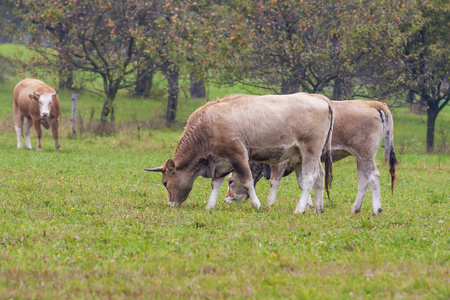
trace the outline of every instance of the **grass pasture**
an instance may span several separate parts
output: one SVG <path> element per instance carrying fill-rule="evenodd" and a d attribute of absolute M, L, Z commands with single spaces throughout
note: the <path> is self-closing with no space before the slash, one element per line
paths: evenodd
<path fill-rule="evenodd" d="M 361 213 L 354 216 L 350 212 L 357 188 L 355 160 L 348 158 L 335 164 L 331 203 L 325 200 L 324 214 L 317 216 L 311 210 L 302 216 L 292 215 L 300 195 L 294 176 L 283 178 L 276 204 L 270 210 L 255 211 L 249 202 L 235 205 L 222 203 L 227 188 L 222 188 L 216 208 L 210 211 L 204 209 L 210 190 L 210 180 L 198 178 L 188 199 L 181 209 L 168 207 L 166 192 L 160 181 L 160 175 L 144 172 L 144 167 L 158 166 L 173 155 L 178 139 L 182 132 L 181 128 L 161 129 L 142 128 L 138 139 L 135 121 L 151 119 L 155 111 L 164 112 L 164 102 L 121 98 L 117 103 L 117 124 L 131 122 L 113 136 L 101 137 L 86 132 L 80 137 L 70 138 L 70 94 L 64 94 L 61 138 L 62 152 L 55 151 L 50 131 L 44 131 L 42 152 L 37 152 L 35 133 L 31 133 L 33 150 L 16 150 L 16 138 L 11 126 L 13 84 L 0 86 L 0 243 L 0 298 L 34 299 L 95 298 L 132 298 L 154 299 L 193 298 L 218 299 L 222 298 L 361 299 L 450 299 L 450 153 L 424 154 L 425 116 L 415 116 L 404 110 L 395 111 L 395 144 L 400 162 L 394 196 L 390 194 L 389 172 L 380 152 L 377 158 L 381 179 L 383 213 L 377 217 L 371 216 L 371 196 L 368 192 Z M 180 99 L 179 122 L 203 102 Z M 102 104 L 86 95 L 80 103 L 82 113 L 88 115 L 92 106 L 99 112 Z M 450 112 L 447 108 L 438 119 L 438 128 L 450 128 Z M 263 180 L 257 187 L 257 193 L 264 204 L 270 185 Z M 437 136 L 438 142 L 445 146 L 446 140 Z"/>

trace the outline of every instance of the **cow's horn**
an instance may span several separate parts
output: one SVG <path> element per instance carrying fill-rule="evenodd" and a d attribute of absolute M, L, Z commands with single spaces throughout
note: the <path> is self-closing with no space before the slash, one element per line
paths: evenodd
<path fill-rule="evenodd" d="M 157 172 L 162 172 L 163 170 L 163 166 L 155 168 L 147 168 L 143 169 L 146 171 Z"/>

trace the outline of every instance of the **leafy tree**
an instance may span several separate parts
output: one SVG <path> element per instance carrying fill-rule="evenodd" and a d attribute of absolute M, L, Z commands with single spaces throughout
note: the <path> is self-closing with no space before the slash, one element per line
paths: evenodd
<path fill-rule="evenodd" d="M 408 10 L 408 6 L 402 4 L 400 0 L 388 2 L 384 1 L 356 2 L 323 0 L 315 1 L 279 1 L 275 0 L 261 1 L 250 0 L 248 1 L 232 1 L 225 5 L 218 3 L 216 9 L 219 15 L 226 19 L 221 21 L 213 16 L 208 21 L 217 25 L 213 41 L 208 33 L 206 44 L 213 43 L 218 55 L 211 55 L 213 68 L 219 70 L 222 83 L 237 80 L 243 84 L 267 88 L 276 92 L 291 93 L 301 89 L 310 92 L 319 92 L 339 79 L 349 82 L 354 78 L 368 76 L 375 72 L 383 71 L 380 66 L 392 58 L 396 50 L 403 41 L 399 25 L 407 21 L 411 15 Z"/>
<path fill-rule="evenodd" d="M 449 86 L 450 68 L 450 44 L 449 40 L 450 34 L 450 7 L 447 1 L 436 0 L 438 1 L 419 1 L 417 11 L 421 26 L 416 30 L 411 30 L 410 26 L 405 28 L 409 35 L 408 40 L 404 47 L 405 54 L 403 58 L 404 68 L 404 73 L 399 76 L 399 86 L 404 90 L 409 91 L 409 102 L 417 102 L 423 105 L 427 108 L 427 135 L 426 139 L 427 151 L 430 153 L 434 151 L 435 130 L 435 123 L 438 115 L 442 110 L 450 101 L 450 90 Z M 418 97 L 411 97 L 414 93 Z"/>

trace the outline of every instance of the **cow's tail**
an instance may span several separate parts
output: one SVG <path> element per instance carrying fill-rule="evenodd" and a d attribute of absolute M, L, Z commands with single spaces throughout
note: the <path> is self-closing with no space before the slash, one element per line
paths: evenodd
<path fill-rule="evenodd" d="M 332 150 L 331 146 L 332 138 L 332 134 L 334 123 L 334 110 L 332 106 L 331 102 L 328 102 L 330 121 L 330 126 L 328 132 L 326 141 L 323 150 L 325 158 L 324 160 L 325 164 L 325 189 L 327 193 L 328 200 L 330 201 L 330 196 L 329 189 L 331 185 L 333 179 L 332 168 Z"/>
<path fill-rule="evenodd" d="M 396 170 L 396 166 L 398 163 L 395 152 L 394 146 L 393 119 L 392 114 L 387 105 L 383 105 L 384 107 L 379 110 L 382 116 L 385 125 L 384 128 L 384 137 L 385 141 L 384 150 L 384 155 L 385 161 L 389 163 L 389 170 L 391 177 L 391 193 L 393 194 L 395 179 L 396 181 L 396 176 L 395 172 Z"/>

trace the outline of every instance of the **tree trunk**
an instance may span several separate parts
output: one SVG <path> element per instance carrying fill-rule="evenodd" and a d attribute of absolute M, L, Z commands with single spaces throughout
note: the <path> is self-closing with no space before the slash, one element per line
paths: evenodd
<path fill-rule="evenodd" d="M 438 114 L 438 109 L 437 105 L 435 101 L 433 101 L 431 97 L 428 97 L 427 106 L 427 132 L 426 141 L 427 149 L 427 153 L 433 153 L 434 151 L 435 126 L 436 119 Z"/>
<path fill-rule="evenodd" d="M 337 78 L 334 80 L 333 93 L 332 99 L 335 100 L 342 100 L 342 85 L 343 81 L 341 78 Z"/>
<path fill-rule="evenodd" d="M 283 80 L 282 83 L 281 90 L 281 94 L 291 94 L 296 93 L 300 90 L 299 89 L 300 86 L 298 80 L 295 78 L 290 78 L 292 79 Z"/>
<path fill-rule="evenodd" d="M 206 91 L 204 83 L 202 80 L 197 80 L 192 74 L 190 75 L 191 83 L 190 90 L 191 98 L 205 98 L 206 96 Z"/>
<path fill-rule="evenodd" d="M 99 133 L 101 133 L 112 134 L 115 130 L 114 120 L 115 122 L 114 114 L 114 109 L 113 104 L 114 96 L 110 95 L 108 95 L 103 105 L 101 113 L 100 120 Z"/>
<path fill-rule="evenodd" d="M 177 107 L 179 91 L 178 80 L 179 76 L 179 72 L 177 66 L 173 65 L 166 71 L 166 76 L 168 83 L 168 103 L 167 107 L 166 120 L 169 126 L 175 122 L 176 116 Z"/>
<path fill-rule="evenodd" d="M 142 76 L 142 72 L 143 71 L 139 70 L 137 75 L 138 81 L 137 79 L 136 84 L 134 92 L 134 96 L 139 97 L 149 97 L 152 88 L 153 78 L 153 72 L 150 72 Z"/>

